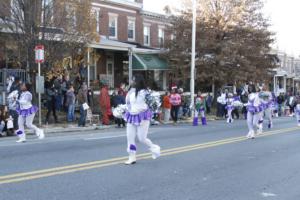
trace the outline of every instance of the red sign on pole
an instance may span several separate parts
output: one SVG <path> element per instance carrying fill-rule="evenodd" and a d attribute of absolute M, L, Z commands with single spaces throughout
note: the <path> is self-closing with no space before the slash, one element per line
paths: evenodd
<path fill-rule="evenodd" d="M 44 61 L 44 46 L 42 45 L 37 45 L 35 48 L 35 62 L 38 63 L 43 63 Z"/>

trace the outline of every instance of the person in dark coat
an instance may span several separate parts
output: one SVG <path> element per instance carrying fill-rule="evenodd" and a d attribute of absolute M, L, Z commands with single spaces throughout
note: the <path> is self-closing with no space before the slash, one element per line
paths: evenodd
<path fill-rule="evenodd" d="M 49 118 L 52 111 L 53 114 L 53 118 L 54 116 L 55 123 L 58 123 L 58 119 L 56 113 L 56 98 L 55 98 L 57 94 L 54 86 L 53 81 L 47 81 L 45 84 L 46 93 L 47 101 L 47 112 L 46 117 L 45 124 L 48 124 L 49 122 Z"/>
<path fill-rule="evenodd" d="M 117 95 L 113 97 L 113 106 L 116 107 L 119 105 L 121 105 L 125 104 L 125 98 L 122 93 L 123 92 L 119 90 Z M 122 118 L 116 118 L 116 120 L 115 120 L 118 126 L 116 127 L 119 128 L 120 128 L 122 124 L 123 127 L 125 127 L 125 120 Z"/>

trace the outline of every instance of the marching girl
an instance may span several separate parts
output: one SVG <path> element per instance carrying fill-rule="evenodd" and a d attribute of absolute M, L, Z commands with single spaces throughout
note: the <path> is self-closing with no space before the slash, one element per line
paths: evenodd
<path fill-rule="evenodd" d="M 233 121 L 232 112 L 234 109 L 233 103 L 234 101 L 233 94 L 231 93 L 229 93 L 227 98 L 226 101 L 227 117 L 227 123 L 232 123 Z"/>
<path fill-rule="evenodd" d="M 198 124 L 195 121 L 196 119 L 198 123 L 198 117 L 199 113 L 200 113 L 202 125 L 204 126 L 207 125 L 207 122 L 205 114 L 206 109 L 206 105 L 205 98 L 201 95 L 201 91 L 200 93 L 199 91 L 195 100 L 195 112 L 196 110 L 195 114 L 194 125 Z"/>
<path fill-rule="evenodd" d="M 33 129 L 38 137 L 40 139 L 44 139 L 45 135 L 43 130 L 38 128 L 34 125 L 33 126 L 33 122 L 35 115 L 35 114 L 38 110 L 38 108 L 37 107 L 32 105 L 32 95 L 30 91 L 30 84 L 26 83 L 25 85 L 25 83 L 21 85 L 21 94 L 17 102 L 19 106 L 17 109 L 18 115 L 19 115 L 18 119 L 18 123 L 19 129 L 17 130 L 17 134 L 19 138 L 20 139 L 16 142 L 19 143 L 24 142 L 26 141 L 26 137 L 24 125 L 26 125 L 29 129 Z"/>
<path fill-rule="evenodd" d="M 251 138 L 254 139 L 255 137 L 255 133 L 258 129 L 258 123 L 261 117 L 262 110 L 261 103 L 259 96 L 254 87 L 255 86 L 251 86 L 250 88 L 249 86 L 249 93 L 250 91 L 247 107 L 247 123 L 249 131 L 247 135 L 247 138 Z"/>
<path fill-rule="evenodd" d="M 137 149 L 135 141 L 137 137 L 140 142 L 148 146 L 150 151 L 152 152 L 152 158 L 155 159 L 160 156 L 160 146 L 153 144 L 151 140 L 147 138 L 148 132 L 149 127 L 152 114 L 146 102 L 146 98 L 147 92 L 146 86 L 144 78 L 140 75 L 137 75 L 133 78 L 131 88 L 128 93 L 126 97 L 127 112 L 125 114 L 125 121 L 127 121 L 127 151 L 129 155 L 129 159 L 124 163 L 127 165 L 136 164 L 136 153 Z"/>
<path fill-rule="evenodd" d="M 273 97 L 271 92 L 267 90 L 265 86 L 264 86 L 259 94 L 259 97 L 261 101 L 262 109 L 263 107 L 263 112 L 261 113 L 261 117 L 259 121 L 259 133 L 261 133 L 263 129 L 263 125 L 264 117 L 267 118 L 268 122 L 268 127 L 269 129 L 273 127 L 272 112 Z"/>

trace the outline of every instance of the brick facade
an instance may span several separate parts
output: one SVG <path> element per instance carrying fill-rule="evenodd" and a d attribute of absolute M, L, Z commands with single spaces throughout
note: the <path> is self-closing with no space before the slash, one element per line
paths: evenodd
<path fill-rule="evenodd" d="M 151 31 L 150 39 L 151 47 L 155 48 L 159 47 L 158 42 L 158 29 L 159 25 L 166 26 L 166 19 L 162 20 L 163 15 L 157 15 L 156 19 L 153 12 L 152 15 L 153 16 L 145 15 L 141 5 L 141 8 L 132 7 L 129 5 L 124 4 L 120 5 L 112 2 L 117 2 L 115 1 L 109 1 L 105 2 L 94 0 L 93 5 L 94 8 L 100 9 L 100 35 L 103 35 L 109 37 L 109 14 L 113 14 L 117 15 L 118 19 L 117 28 L 118 32 L 117 36 L 117 40 L 123 42 L 135 42 L 144 45 L 144 23 L 151 24 L 150 33 Z M 128 40 L 128 17 L 135 18 L 135 41 Z M 137 0 L 142 6 L 143 0 Z M 167 36 L 164 37 L 167 38 Z"/>

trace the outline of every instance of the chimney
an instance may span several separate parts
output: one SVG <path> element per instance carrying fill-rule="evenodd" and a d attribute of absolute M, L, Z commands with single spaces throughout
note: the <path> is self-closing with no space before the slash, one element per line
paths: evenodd
<path fill-rule="evenodd" d="M 143 4 L 143 0 L 135 0 L 135 2 Z"/>

